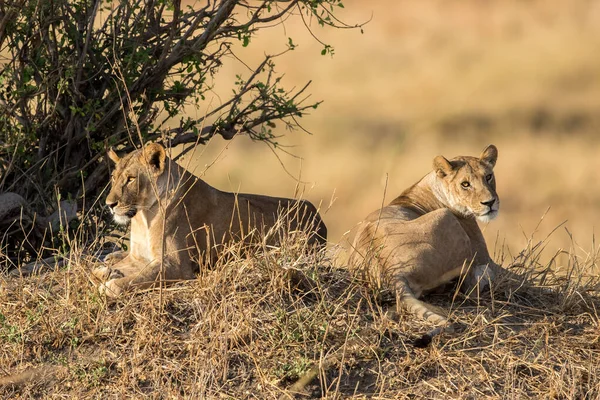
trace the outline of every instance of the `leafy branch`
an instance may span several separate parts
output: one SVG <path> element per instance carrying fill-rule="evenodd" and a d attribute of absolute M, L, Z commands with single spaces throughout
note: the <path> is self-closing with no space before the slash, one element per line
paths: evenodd
<path fill-rule="evenodd" d="M 249 70 L 249 76 L 238 76 L 236 87 L 231 96 L 199 118 L 186 116 L 186 107 L 208 108 L 207 92 L 212 91 L 214 80 L 225 60 L 241 62 L 234 52 L 236 45 L 249 46 L 256 32 L 278 25 L 287 19 L 301 16 L 310 30 L 308 20 L 316 20 L 318 24 L 342 28 L 351 28 L 335 17 L 335 11 L 344 7 L 340 0 L 300 0 L 278 1 L 207 0 L 183 7 L 180 0 L 9 0 L 0 2 L 0 54 L 8 56 L 0 61 L 0 158 L 7 161 L 1 168 L 0 192 L 15 190 L 35 208 L 46 208 L 55 193 L 83 202 L 84 196 L 97 196 L 108 181 L 107 167 L 103 156 L 108 145 L 129 151 L 147 140 L 163 140 L 174 146 L 189 143 L 203 144 L 216 134 L 228 139 L 240 134 L 277 146 L 276 124 L 281 124 L 290 130 L 299 127 L 299 119 L 320 104 L 308 101 L 307 88 L 310 82 L 298 89 L 286 89 L 275 69 L 275 60 L 285 52 L 266 56 L 260 64 Z M 289 38 L 288 51 L 296 47 Z"/>

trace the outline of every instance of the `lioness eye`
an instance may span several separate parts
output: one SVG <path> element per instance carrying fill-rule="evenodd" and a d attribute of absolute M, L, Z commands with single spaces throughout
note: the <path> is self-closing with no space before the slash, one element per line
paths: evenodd
<path fill-rule="evenodd" d="M 493 175 L 491 174 L 489 174 L 485 177 L 487 181 L 491 181 L 493 177 Z"/>
<path fill-rule="evenodd" d="M 461 183 L 461 185 L 463 188 L 467 188 L 471 186 L 470 183 L 471 182 L 465 181 Z"/>
<path fill-rule="evenodd" d="M 131 177 L 127 177 L 127 179 L 126 183 L 128 184 L 134 181 L 135 179 L 134 177 L 130 176 Z"/>

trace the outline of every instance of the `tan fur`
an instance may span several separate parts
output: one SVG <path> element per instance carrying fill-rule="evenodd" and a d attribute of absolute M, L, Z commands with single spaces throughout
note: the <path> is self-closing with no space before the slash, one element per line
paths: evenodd
<path fill-rule="evenodd" d="M 398 307 L 403 306 L 413 313 L 437 325 L 447 325 L 447 319 L 440 311 L 418 299 L 422 293 L 442 285 L 459 276 L 465 279 L 464 287 L 468 290 L 476 288 L 483 289 L 499 268 L 490 258 L 485 241 L 476 220 L 486 222 L 497 216 L 499 204 L 493 172 L 497 157 L 497 148 L 490 144 L 479 157 L 462 156 L 449 160 L 441 156 L 436 157 L 433 162 L 434 170 L 404 192 L 387 206 L 370 214 L 361 225 L 356 235 L 349 259 L 350 265 L 363 267 L 376 286 L 396 290 Z"/>
<path fill-rule="evenodd" d="M 112 179 L 112 187 L 106 201 L 118 223 L 131 223 L 130 251 L 113 253 L 107 257 L 106 264 L 94 270 L 94 276 L 101 281 L 100 291 L 114 297 L 134 288 L 141 289 L 151 287 L 158 282 L 169 282 L 193 278 L 198 266 L 214 263 L 225 244 L 235 241 L 242 241 L 249 245 L 255 243 L 268 233 L 268 245 L 278 245 L 281 235 L 301 228 L 309 233 L 309 245 L 322 246 L 326 243 L 326 228 L 315 207 L 307 201 L 248 194 L 236 194 L 219 191 L 191 174 L 167 157 L 164 147 L 158 144 L 149 144 L 120 158 L 111 149 L 107 156 L 116 163 Z M 281 214 L 286 226 L 275 225 L 282 221 Z"/>

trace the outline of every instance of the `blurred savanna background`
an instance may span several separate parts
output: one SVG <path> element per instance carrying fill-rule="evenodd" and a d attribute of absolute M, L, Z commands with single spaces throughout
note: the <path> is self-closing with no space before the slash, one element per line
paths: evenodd
<path fill-rule="evenodd" d="M 584 257 L 594 250 L 594 233 L 600 214 L 600 74 L 600 1 L 588 0 L 498 1 L 347 1 L 337 15 L 350 25 L 368 22 L 362 29 L 328 29 L 294 15 L 281 25 L 260 31 L 245 48 L 240 45 L 235 54 L 250 66 L 258 64 L 264 55 L 285 51 L 290 37 L 297 48 L 276 59 L 276 70 L 284 73 L 283 84 L 287 87 L 301 87 L 312 79 L 310 100 L 324 100 L 318 109 L 301 119 L 304 128 L 311 134 L 298 130 L 290 132 L 278 124 L 281 148 L 274 152 L 267 146 L 238 136 L 229 142 L 217 137 L 183 162 L 214 186 L 226 190 L 292 197 L 299 190 L 305 198 L 321 205 L 332 243 L 339 243 L 364 216 L 388 202 L 427 173 L 435 156 L 477 155 L 491 142 L 500 149 L 496 173 L 501 206 L 500 216 L 483 229 L 491 251 L 503 248 L 515 256 L 532 241 L 543 240 L 553 231 L 545 257 L 552 257 L 559 249 L 574 250 Z M 250 74 L 236 62 L 225 60 L 211 94 L 207 95 L 207 107 L 215 107 L 231 91 L 237 75 Z M 320 55 L 323 43 L 334 46 L 334 57 Z M 189 109 L 190 113 L 203 114 L 204 109 Z M 307 23 L 317 40 L 304 28 Z"/>

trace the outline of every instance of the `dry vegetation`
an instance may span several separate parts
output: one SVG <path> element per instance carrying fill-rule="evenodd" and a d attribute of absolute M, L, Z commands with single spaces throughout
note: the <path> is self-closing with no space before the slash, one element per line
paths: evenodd
<path fill-rule="evenodd" d="M 600 352 L 598 248 L 592 232 L 600 213 L 599 159 L 600 51 L 600 2 L 583 0 L 511 2 L 433 1 L 386 1 L 368 2 L 346 1 L 347 19 L 363 21 L 374 15 L 364 34 L 323 31 L 324 38 L 336 46 L 336 57 L 314 60 L 320 49 L 289 20 L 283 36 L 259 37 L 240 53 L 249 58 L 290 35 L 301 45 L 278 65 L 289 84 L 314 79 L 313 94 L 326 102 L 305 125 L 315 136 L 293 133 L 286 142 L 302 161 L 279 154 L 290 173 L 308 183 L 307 197 L 313 202 L 334 203 L 324 214 L 333 244 L 369 212 L 380 206 L 386 186 L 389 200 L 426 173 L 435 155 L 476 154 L 493 141 L 501 151 L 497 167 L 498 191 L 502 201 L 500 217 L 484 230 L 493 257 L 522 276 L 524 282 L 498 282 L 490 293 L 478 300 L 464 298 L 450 287 L 443 293 L 428 296 L 427 300 L 449 311 L 466 328 L 460 333 L 438 337 L 428 349 L 415 348 L 410 343 L 430 327 L 404 313 L 391 320 L 388 311 L 396 308 L 387 293 L 373 293 L 342 264 L 335 245 L 322 254 L 304 255 L 301 239 L 248 258 L 232 247 L 229 258 L 195 280 L 110 303 L 98 295 L 89 277 L 98 243 L 84 250 L 72 244 L 68 267 L 34 277 L 0 276 L 0 398 L 277 398 L 289 392 L 290 385 L 316 367 L 318 377 L 306 387 L 307 398 L 522 398 L 591 399 L 600 397 Z M 237 137 L 232 143 L 212 142 L 200 157 L 197 173 L 219 188 L 282 196 L 292 194 L 297 185 L 266 148 Z M 225 67 L 218 87 L 225 91 L 237 72 Z M 564 219 L 569 221 L 547 237 Z"/>
<path fill-rule="evenodd" d="M 404 398 L 594 398 L 600 396 L 600 348 L 597 254 L 590 254 L 585 260 L 569 253 L 567 264 L 538 264 L 545 243 L 533 244 L 515 261 L 523 265 L 511 269 L 523 278 L 515 281 L 497 282 L 493 290 L 478 301 L 465 298 L 449 287 L 444 294 L 430 295 L 428 301 L 452 312 L 452 317 L 466 327 L 461 333 L 440 336 L 428 349 L 413 348 L 412 341 L 429 327 L 405 314 L 393 317 L 394 304 L 386 293 L 371 293 L 361 281 L 331 259 L 336 251 L 305 256 L 302 240 L 294 240 L 251 257 L 243 257 L 237 247 L 230 248 L 227 260 L 193 280 L 166 289 L 140 293 L 111 304 L 98 294 L 89 277 L 93 258 L 73 252 L 68 269 L 33 277 L 0 277 L 0 364 L 4 378 L 0 378 L 0 397 L 7 398 L 276 398 L 289 394 L 289 387 L 313 368 L 319 377 L 303 389 L 307 397 Z"/>

